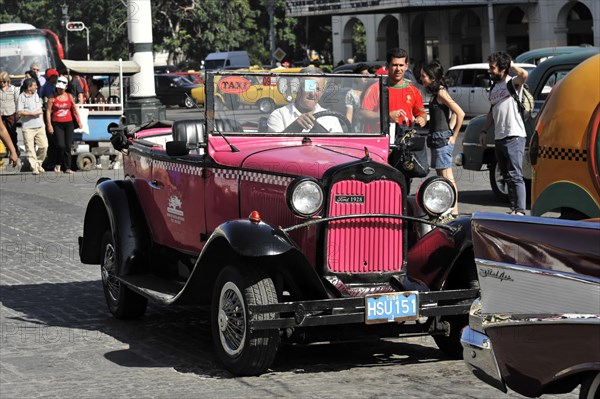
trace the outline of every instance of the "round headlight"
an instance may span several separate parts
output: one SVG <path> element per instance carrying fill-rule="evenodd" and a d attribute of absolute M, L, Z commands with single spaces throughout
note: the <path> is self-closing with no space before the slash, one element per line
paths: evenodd
<path fill-rule="evenodd" d="M 289 199 L 290 206 L 294 212 L 302 216 L 312 216 L 320 210 L 323 204 L 324 194 L 319 184 L 313 180 L 302 180 L 293 187 Z"/>
<path fill-rule="evenodd" d="M 418 193 L 418 203 L 429 215 L 442 215 L 453 207 L 456 200 L 456 192 L 451 182 L 445 178 L 439 177 L 431 177 L 423 182 Z"/>

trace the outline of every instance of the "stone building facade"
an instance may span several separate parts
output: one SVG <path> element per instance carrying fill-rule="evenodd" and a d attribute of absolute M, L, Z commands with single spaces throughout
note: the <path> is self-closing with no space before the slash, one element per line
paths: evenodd
<path fill-rule="evenodd" d="M 496 50 L 506 50 L 514 56 L 531 49 L 547 47 L 588 44 L 600 47 L 600 1 L 596 0 L 482 0 L 478 1 L 472 0 L 320 0 L 316 1 L 288 0 L 286 4 L 287 16 L 305 16 L 331 14 L 333 54 L 334 63 L 351 58 L 359 60 L 384 60 L 387 49 L 398 46 L 407 49 L 413 62 L 426 62 L 435 58 L 447 66 L 458 64 L 484 61 L 490 52 Z M 357 54 L 352 34 L 355 24 L 363 24 L 366 40 L 366 54 Z"/>

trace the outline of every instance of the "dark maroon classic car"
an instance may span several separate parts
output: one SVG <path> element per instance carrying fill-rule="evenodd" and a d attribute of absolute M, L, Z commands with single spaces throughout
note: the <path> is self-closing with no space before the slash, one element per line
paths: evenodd
<path fill-rule="evenodd" d="M 379 130 L 367 132 L 341 114 L 348 89 L 360 83 L 365 75 L 245 74 L 223 72 L 207 74 L 206 119 L 114 128 L 113 146 L 124 152 L 124 180 L 100 180 L 87 208 L 80 246 L 81 262 L 100 265 L 106 301 L 113 316 L 123 319 L 142 316 L 149 298 L 165 304 L 199 304 L 211 307 L 210 321 L 216 354 L 225 367 L 236 375 L 260 374 L 272 366 L 279 344 L 394 336 L 403 333 L 433 335 L 439 347 L 450 355 L 461 357 L 460 330 L 467 325 L 469 306 L 478 293 L 468 218 L 449 221 L 445 218 L 457 197 L 449 181 L 435 176 L 422 182 L 416 197 L 407 195 L 406 177 L 386 163 L 391 149 L 402 150 L 402 140 L 390 140 L 388 112 L 380 112 Z M 284 96 L 289 103 L 267 117 L 254 107 L 215 108 L 215 96 L 250 96 L 252 81 L 277 81 L 278 98 Z M 306 128 L 296 118 L 300 101 L 313 102 L 316 121 Z M 387 92 L 379 76 L 366 77 L 367 84 L 381 85 L 381 102 L 387 110 Z M 291 115 L 289 126 L 276 129 L 277 115 Z"/>
<path fill-rule="evenodd" d="M 504 392 L 509 388 L 525 396 L 534 397 L 551 393 L 566 393 L 581 385 L 580 399 L 596 399 L 600 397 L 600 221 L 570 221 L 558 219 L 488 214 L 474 214 L 472 220 L 472 234 L 475 258 L 480 284 L 480 298 L 474 302 L 470 314 L 469 327 L 464 329 L 461 337 L 465 362 L 477 377 Z"/>

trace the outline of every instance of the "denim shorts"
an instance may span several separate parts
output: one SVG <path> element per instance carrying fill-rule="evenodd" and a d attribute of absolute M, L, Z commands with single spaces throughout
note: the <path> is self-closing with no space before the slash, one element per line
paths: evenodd
<path fill-rule="evenodd" d="M 452 167 L 453 154 L 454 148 L 454 144 L 448 144 L 440 148 L 430 149 L 431 153 L 431 169 L 446 169 Z"/>

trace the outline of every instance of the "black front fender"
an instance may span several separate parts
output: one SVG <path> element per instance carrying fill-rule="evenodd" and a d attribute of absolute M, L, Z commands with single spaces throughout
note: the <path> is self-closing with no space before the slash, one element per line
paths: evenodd
<path fill-rule="evenodd" d="M 125 275 L 130 273 L 134 265 L 138 265 L 137 259 L 141 257 L 143 249 L 147 247 L 149 240 L 149 231 L 137 196 L 132 182 L 125 180 L 104 180 L 96 186 L 96 190 L 88 204 L 84 220 L 83 236 L 80 240 L 80 259 L 82 263 L 91 264 L 99 264 L 101 257 L 101 240 L 104 233 L 108 228 L 112 233 L 114 242 L 119 250 L 116 255 L 119 275 Z"/>
<path fill-rule="evenodd" d="M 299 297 L 307 299 L 319 299 L 327 297 L 327 292 L 314 268 L 295 244 L 281 229 L 269 225 L 263 222 L 254 223 L 246 219 L 240 219 L 227 222 L 217 227 L 203 248 L 190 277 L 183 291 L 176 300 L 182 303 L 206 303 L 218 274 L 223 267 L 233 264 L 240 266 L 253 263 L 265 268 L 276 282 L 280 282 Z"/>
<path fill-rule="evenodd" d="M 446 224 L 455 228 L 451 230 L 439 228 L 434 229 L 422 237 L 409 249 L 407 259 L 407 273 L 409 277 L 425 283 L 430 289 L 438 290 L 443 288 L 446 280 L 452 270 L 465 256 L 470 258 L 474 270 L 474 259 L 472 253 L 471 217 L 463 217 Z"/>

